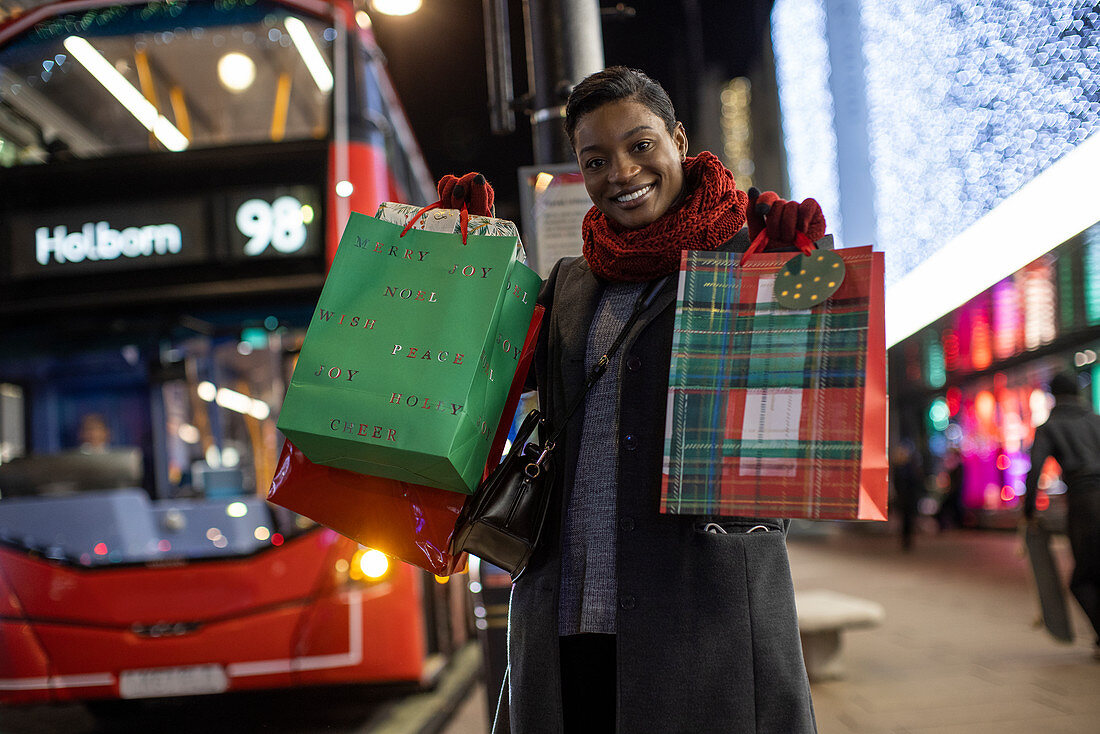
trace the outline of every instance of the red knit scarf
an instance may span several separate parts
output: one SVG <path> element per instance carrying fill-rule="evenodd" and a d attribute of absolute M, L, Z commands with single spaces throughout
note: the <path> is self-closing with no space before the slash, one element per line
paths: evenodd
<path fill-rule="evenodd" d="M 748 198 L 745 192 L 736 189 L 733 175 L 713 153 L 705 151 L 696 156 L 687 158 L 683 164 L 685 196 L 679 206 L 671 209 L 651 224 L 637 229 L 627 229 L 607 218 L 597 207 L 591 207 L 582 224 L 583 254 L 593 272 L 601 278 L 618 281 L 646 281 L 676 272 L 680 264 L 682 250 L 716 250 L 745 225 Z"/>

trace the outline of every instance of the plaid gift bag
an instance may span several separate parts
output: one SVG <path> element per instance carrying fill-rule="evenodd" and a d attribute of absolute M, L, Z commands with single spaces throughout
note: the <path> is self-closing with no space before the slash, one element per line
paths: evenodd
<path fill-rule="evenodd" d="M 682 258 L 671 363 L 660 512 L 672 514 L 886 520 L 887 485 L 885 351 L 883 308 L 883 256 L 866 247 L 837 250 L 846 271 L 839 289 L 812 309 L 787 309 L 773 299 L 777 275 L 793 253 L 745 254 L 719 252 L 685 251 Z"/>

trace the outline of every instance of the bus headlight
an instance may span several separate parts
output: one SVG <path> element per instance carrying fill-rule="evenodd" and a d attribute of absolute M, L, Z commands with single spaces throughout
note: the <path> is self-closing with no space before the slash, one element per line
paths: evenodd
<path fill-rule="evenodd" d="M 382 552 L 372 549 L 359 549 L 353 556 L 348 570 L 350 578 L 357 580 L 378 581 L 387 574 L 390 564 L 389 560 Z"/>

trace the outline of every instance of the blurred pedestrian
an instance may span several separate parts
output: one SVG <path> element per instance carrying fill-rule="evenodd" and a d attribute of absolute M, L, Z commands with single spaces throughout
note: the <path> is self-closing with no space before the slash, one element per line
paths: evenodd
<path fill-rule="evenodd" d="M 923 475 L 919 457 L 911 441 L 904 439 L 895 444 L 890 450 L 890 479 L 901 520 L 900 537 L 903 550 L 910 551 L 913 545 L 913 538 L 919 513 L 920 500 L 923 493 Z"/>
<path fill-rule="evenodd" d="M 936 514 L 936 518 L 940 531 L 963 527 L 964 523 L 961 499 L 963 478 L 963 464 L 961 451 L 956 447 L 950 447 L 945 455 L 943 469 L 947 475 L 947 488 Z"/>
<path fill-rule="evenodd" d="M 699 518 L 658 514 L 665 415 L 678 271 L 682 249 L 745 251 L 754 232 L 767 228 L 771 239 L 793 246 L 796 228 L 816 241 L 824 232 L 824 219 L 815 201 L 787 202 L 772 195 L 737 191 L 732 175 L 711 152 L 688 157 L 688 138 L 663 87 L 641 72 L 615 66 L 584 79 L 567 102 L 565 125 L 593 205 L 582 223 L 583 257 L 559 260 L 538 298 L 547 308 L 535 361 L 540 404 L 553 422 L 585 387 L 585 376 L 622 331 L 625 339 L 570 421 L 556 451 L 552 503 L 542 543 L 512 590 L 509 616 L 508 673 L 494 728 L 495 733 L 590 732 L 698 732 L 803 734 L 816 731 L 808 682 L 802 656 L 785 540 L 787 522 L 766 518 Z M 754 210 L 756 196 L 772 206 L 766 217 Z M 627 332 L 622 329 L 636 310 L 639 319 Z"/>
<path fill-rule="evenodd" d="M 1100 417 L 1081 401 L 1075 375 L 1060 373 L 1050 381 L 1049 390 L 1056 402 L 1046 422 L 1037 428 L 1031 450 L 1031 467 L 1027 476 L 1024 515 L 1026 522 L 1037 522 L 1036 501 L 1040 474 L 1048 457 L 1053 457 L 1059 464 L 1066 487 L 1067 513 L 1067 531 L 1075 563 L 1069 588 L 1091 622 L 1095 635 L 1094 657 L 1100 661 Z"/>

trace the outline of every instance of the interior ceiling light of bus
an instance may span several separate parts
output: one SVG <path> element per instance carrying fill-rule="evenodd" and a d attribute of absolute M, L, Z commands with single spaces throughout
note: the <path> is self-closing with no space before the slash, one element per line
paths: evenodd
<path fill-rule="evenodd" d="M 223 387 L 218 387 L 208 381 L 204 381 L 197 386 L 197 395 L 206 402 L 214 402 L 224 408 L 261 420 L 267 419 L 270 414 L 270 408 L 267 403 L 259 399 L 253 398 L 231 389 Z"/>
<path fill-rule="evenodd" d="M 159 114 L 155 106 L 150 102 L 106 59 L 86 40 L 78 36 L 69 36 L 62 42 L 65 47 L 107 91 L 111 93 L 136 119 L 170 150 L 174 152 L 185 150 L 189 144 L 188 139 L 165 117 Z"/>
<path fill-rule="evenodd" d="M 291 16 L 285 19 L 284 24 L 293 42 L 319 89 L 323 93 L 328 93 L 333 89 L 334 83 L 333 75 L 324 60 L 316 44 L 304 23 L 298 18 Z"/>
<path fill-rule="evenodd" d="M 221 57 L 217 65 L 217 72 L 219 80 L 224 87 L 231 92 L 238 93 L 247 90 L 256 79 L 256 65 L 250 57 L 240 52 L 230 52 Z"/>

